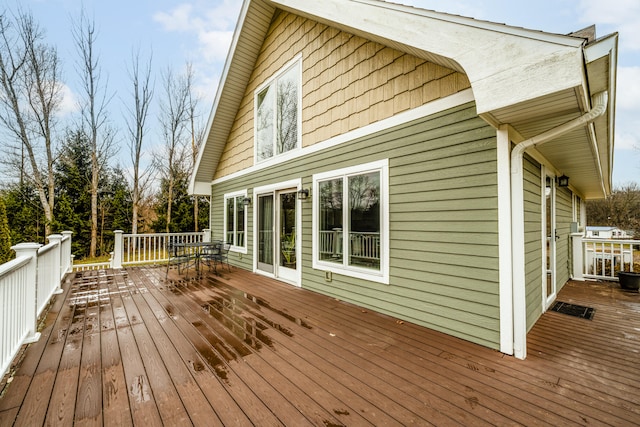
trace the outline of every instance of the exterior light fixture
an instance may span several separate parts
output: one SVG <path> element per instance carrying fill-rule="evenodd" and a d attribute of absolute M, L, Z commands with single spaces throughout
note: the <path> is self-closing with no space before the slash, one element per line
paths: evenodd
<path fill-rule="evenodd" d="M 244 197 L 242 200 L 243 207 L 244 206 L 250 206 L 251 204 L 251 198 L 249 197 Z"/>
<path fill-rule="evenodd" d="M 307 200 L 309 196 L 309 189 L 300 189 L 297 194 L 298 194 L 298 198 L 301 200 Z"/>
<path fill-rule="evenodd" d="M 569 183 L 569 177 L 563 174 L 563 175 L 558 178 L 558 186 L 561 187 L 568 187 Z"/>

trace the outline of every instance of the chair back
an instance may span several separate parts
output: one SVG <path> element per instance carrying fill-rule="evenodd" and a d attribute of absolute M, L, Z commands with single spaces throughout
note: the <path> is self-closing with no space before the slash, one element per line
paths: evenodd
<path fill-rule="evenodd" d="M 221 244 L 220 249 L 221 254 L 225 255 L 229 252 L 231 245 L 230 243 L 225 242 Z"/>

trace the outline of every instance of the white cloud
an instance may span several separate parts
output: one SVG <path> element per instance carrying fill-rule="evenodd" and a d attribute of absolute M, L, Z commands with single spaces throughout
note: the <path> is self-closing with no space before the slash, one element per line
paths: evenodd
<path fill-rule="evenodd" d="M 629 132 L 625 132 L 617 131 L 615 138 L 615 146 L 616 150 L 625 150 L 640 149 L 640 142 L 637 135 L 633 133 Z"/>
<path fill-rule="evenodd" d="M 197 96 L 207 113 L 209 112 L 208 109 L 213 103 L 217 90 L 220 80 L 220 75 L 215 73 L 210 73 L 209 75 L 201 77 L 196 84 L 194 88 Z"/>
<path fill-rule="evenodd" d="M 199 50 L 202 58 L 207 62 L 223 62 L 226 58 L 233 35 L 233 31 L 203 31 L 198 34 L 198 39 L 200 43 Z"/>
<path fill-rule="evenodd" d="M 62 117 L 66 117 L 79 111 L 79 103 L 77 97 L 70 87 L 65 84 L 61 84 L 60 91 L 61 98 L 60 105 L 60 114 Z"/>
<path fill-rule="evenodd" d="M 640 66 L 618 68 L 616 111 L 616 127 L 615 144 L 616 150 L 630 150 L 640 148 L 640 113 Z"/>
<path fill-rule="evenodd" d="M 193 6 L 189 4 L 181 4 L 173 9 L 169 12 L 165 12 L 161 11 L 154 14 L 153 19 L 162 25 L 165 30 L 168 31 L 187 32 L 193 29 L 192 24 L 193 20 L 192 15 Z"/>
<path fill-rule="evenodd" d="M 640 66 L 635 66 L 631 67 L 618 67 L 617 89 L 617 107 L 618 111 L 633 110 L 640 110 Z"/>
<path fill-rule="evenodd" d="M 202 88 L 217 87 L 218 82 L 217 71 L 226 59 L 235 28 L 241 3 L 236 0 L 219 0 L 212 2 L 197 0 L 190 3 L 183 3 L 168 11 L 162 11 L 155 13 L 153 17 L 156 22 L 160 23 L 165 31 L 170 32 L 180 33 L 186 36 L 191 44 L 186 48 L 196 74 L 196 84 Z M 204 99 L 213 99 L 210 89 L 207 89 Z"/>
<path fill-rule="evenodd" d="M 581 21 L 603 27 L 604 31 L 598 31 L 599 35 L 615 31 L 620 32 L 620 50 L 640 50 L 640 20 L 640 3 L 636 0 L 611 0 L 604 2 L 597 0 L 581 0 L 579 8 Z"/>

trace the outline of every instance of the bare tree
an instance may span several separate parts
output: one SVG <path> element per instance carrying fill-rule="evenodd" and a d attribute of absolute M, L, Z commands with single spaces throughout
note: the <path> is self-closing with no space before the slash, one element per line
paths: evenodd
<path fill-rule="evenodd" d="M 95 23 L 87 18 L 82 10 L 79 20 L 74 23 L 72 31 L 79 59 L 77 71 L 81 79 L 83 92 L 80 106 L 82 122 L 82 127 L 89 139 L 91 150 L 91 175 L 90 182 L 91 204 L 91 236 L 89 256 L 94 258 L 96 254 L 98 231 L 98 204 L 99 182 L 109 160 L 116 152 L 113 132 L 108 123 L 108 114 L 107 107 L 110 100 L 106 93 L 106 82 L 102 85 L 102 77 L 99 65 L 99 58 L 95 52 L 96 36 Z"/>
<path fill-rule="evenodd" d="M 153 85 L 151 81 L 151 56 L 144 69 L 140 69 L 140 51 L 132 53 L 129 75 L 132 84 L 133 108 L 127 108 L 129 114 L 126 120 L 129 136 L 128 143 L 130 151 L 130 156 L 133 168 L 132 175 L 132 233 L 136 234 L 138 230 L 138 217 L 141 201 L 144 197 L 144 190 L 148 187 L 148 183 L 152 179 L 152 175 L 148 169 L 141 171 L 141 163 L 143 152 L 143 141 L 146 131 L 146 122 L 153 94 Z"/>
<path fill-rule="evenodd" d="M 185 134 L 187 130 L 189 106 L 189 88 L 188 79 L 183 75 L 175 75 L 169 67 L 163 75 L 164 98 L 160 101 L 160 123 L 164 140 L 164 152 L 161 157 L 156 155 L 155 162 L 157 166 L 167 183 L 167 199 L 166 232 L 170 231 L 171 218 L 175 184 L 178 179 L 188 172 L 186 162 L 189 157 L 186 149 Z"/>
<path fill-rule="evenodd" d="M 637 183 L 628 183 L 615 189 L 607 199 L 587 201 L 586 207 L 588 223 L 595 226 L 613 226 L 633 232 L 636 239 L 640 234 L 640 188 Z"/>
<path fill-rule="evenodd" d="M 59 59 L 56 49 L 44 43 L 44 33 L 36 23 L 30 13 L 19 10 L 15 15 L 10 16 L 4 12 L 0 17 L 0 122 L 18 144 L 9 144 L 6 160 L 14 166 L 20 169 L 21 179 L 28 180 L 36 187 L 45 216 L 45 235 L 50 235 L 54 216 L 55 194 L 54 163 L 55 159 L 54 134 L 56 114 L 60 112 L 61 98 L 61 76 L 59 66 Z"/>
<path fill-rule="evenodd" d="M 189 173 L 193 173 L 197 161 L 197 157 L 203 140 L 204 140 L 204 130 L 202 127 L 196 128 L 197 109 L 198 107 L 199 99 L 194 96 L 193 79 L 193 69 L 191 63 L 187 63 L 186 70 L 186 83 L 189 96 L 188 105 L 188 118 L 190 126 L 191 146 L 191 161 Z M 199 203 L 198 196 L 194 194 L 193 199 L 194 231 L 199 231 Z"/>

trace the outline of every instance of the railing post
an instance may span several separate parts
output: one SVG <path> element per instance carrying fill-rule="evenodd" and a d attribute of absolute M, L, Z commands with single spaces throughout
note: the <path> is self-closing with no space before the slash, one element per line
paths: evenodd
<path fill-rule="evenodd" d="M 61 271 L 61 274 L 71 273 L 73 270 L 73 264 L 72 245 L 72 237 L 73 231 L 63 231 L 61 234 L 63 235 L 63 239 L 67 242 L 64 246 L 63 252 L 61 254 L 62 259 L 64 260 L 62 264 L 63 268 L 63 271 Z"/>
<path fill-rule="evenodd" d="M 122 267 L 123 253 L 124 249 L 123 232 L 122 230 L 114 230 L 114 250 L 111 262 L 111 268 L 117 269 L 121 269 Z"/>
<path fill-rule="evenodd" d="M 203 229 L 203 242 L 210 242 L 211 240 L 211 230 L 209 229 Z"/>
<path fill-rule="evenodd" d="M 52 294 L 59 294 L 63 292 L 61 287 L 61 283 L 62 255 L 62 242 L 63 236 L 60 234 L 54 234 L 47 237 L 48 241 L 56 244 L 55 255 L 56 261 L 53 266 L 53 270 L 52 274 L 56 281 L 56 287 Z"/>
<path fill-rule="evenodd" d="M 572 279 L 579 281 L 584 281 L 584 259 L 585 253 L 583 247 L 583 233 L 571 233 L 572 247 Z"/>
<path fill-rule="evenodd" d="M 16 258 L 25 257 L 30 257 L 30 261 L 27 265 L 26 272 L 26 299 L 25 297 L 26 305 L 24 308 L 27 321 L 27 326 L 29 331 L 24 343 L 31 343 L 35 342 L 39 339 L 40 334 L 37 330 L 37 256 L 38 249 L 43 245 L 36 243 L 22 243 L 12 247 L 16 254 Z"/>

